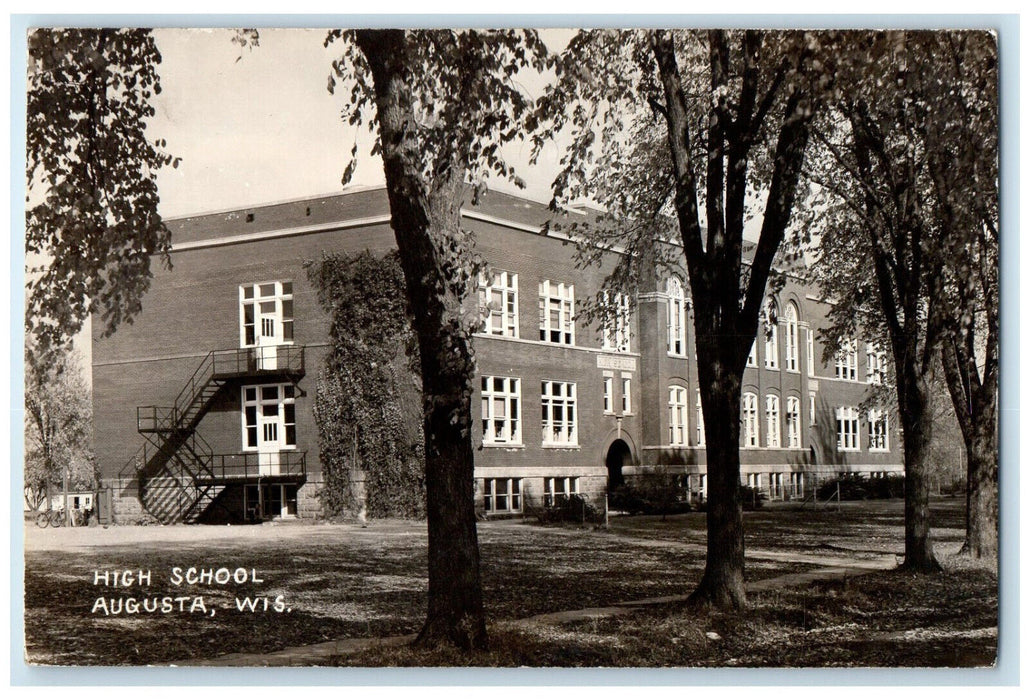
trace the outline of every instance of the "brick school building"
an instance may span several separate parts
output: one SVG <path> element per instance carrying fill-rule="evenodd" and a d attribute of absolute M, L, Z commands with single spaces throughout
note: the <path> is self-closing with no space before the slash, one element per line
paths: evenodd
<path fill-rule="evenodd" d="M 93 342 L 93 389 L 96 453 L 117 520 L 128 522 L 146 513 L 163 522 L 234 521 L 317 516 L 323 475 L 312 408 L 318 374 L 328 350 L 328 320 L 302 266 L 326 252 L 383 254 L 395 247 L 385 188 L 367 188 L 334 195 L 170 220 L 172 270 L 158 269 L 135 322 Z M 477 233 L 477 249 L 495 272 L 479 292 L 487 319 L 474 340 L 478 373 L 473 400 L 477 506 L 489 517 L 524 513 L 562 494 L 578 493 L 602 506 L 608 489 L 655 472 L 674 476 L 688 499 L 706 498 L 706 463 L 689 296 L 684 275 L 660 275 L 633 299 L 617 299 L 625 309 L 611 329 L 588 323 L 580 311 L 597 293 L 609 268 L 576 268 L 573 244 L 544 226 L 550 214 L 542 204 L 493 191 L 463 211 L 465 227 Z M 791 278 L 770 301 L 777 321 L 772 335 L 759 334 L 745 373 L 741 411 L 742 481 L 774 500 L 802 499 L 824 480 L 845 472 L 872 475 L 902 472 L 901 441 L 887 411 L 867 408 L 870 389 L 880 381 L 885 356 L 874 347 L 857 343 L 824 365 L 820 332 L 828 306 L 796 278 Z"/>

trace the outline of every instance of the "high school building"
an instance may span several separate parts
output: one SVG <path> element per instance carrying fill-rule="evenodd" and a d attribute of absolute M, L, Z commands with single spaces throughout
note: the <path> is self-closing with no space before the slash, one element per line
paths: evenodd
<path fill-rule="evenodd" d="M 157 269 L 140 316 L 110 337 L 93 340 L 93 386 L 96 453 L 119 520 L 132 520 L 144 511 L 165 522 L 316 515 L 322 476 L 312 408 L 316 379 L 327 351 L 328 320 L 302 265 L 328 251 L 385 253 L 395 247 L 385 189 L 378 188 L 172 220 L 172 270 Z M 706 495 L 704 432 L 698 390 L 691 312 L 685 277 L 670 275 L 637 292 L 636 303 L 615 299 L 625 310 L 607 330 L 586 322 L 580 310 L 599 290 L 606 268 L 576 269 L 573 246 L 556 233 L 542 231 L 549 214 L 542 204 L 495 192 L 464 212 L 465 226 L 477 232 L 477 248 L 495 271 L 480 292 L 487 321 L 474 341 L 478 365 L 476 459 L 477 504 L 487 515 L 520 513 L 559 494 L 579 493 L 602 502 L 606 489 L 651 471 L 676 475 L 694 499 Z M 857 344 L 825 365 L 819 333 L 828 307 L 793 278 L 769 303 L 775 306 L 776 328 L 757 340 L 745 373 L 741 412 L 742 480 L 777 500 L 803 498 L 823 479 L 842 473 L 901 472 L 900 440 L 887 412 L 862 408 L 872 385 L 880 381 L 884 357 L 876 348 Z"/>

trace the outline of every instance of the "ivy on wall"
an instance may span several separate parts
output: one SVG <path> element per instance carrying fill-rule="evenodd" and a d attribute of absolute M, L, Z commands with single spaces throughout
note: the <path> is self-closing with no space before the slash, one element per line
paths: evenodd
<path fill-rule="evenodd" d="M 322 260 L 307 264 L 308 277 L 317 290 L 319 302 L 330 317 L 330 348 L 317 382 L 314 406 L 324 480 L 321 496 L 324 513 L 331 516 L 357 512 L 363 499 L 369 517 L 425 518 L 425 497 L 421 385 L 418 372 L 417 343 L 408 317 L 403 274 L 396 251 L 378 257 L 367 251 L 352 255 L 323 254 Z"/>

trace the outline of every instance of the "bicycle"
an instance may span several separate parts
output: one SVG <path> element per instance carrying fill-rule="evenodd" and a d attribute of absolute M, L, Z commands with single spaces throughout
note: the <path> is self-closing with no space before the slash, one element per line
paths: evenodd
<path fill-rule="evenodd" d="M 63 507 L 62 509 L 42 511 L 38 515 L 36 519 L 36 523 L 38 527 L 43 528 L 50 526 L 57 528 L 63 527 L 65 518 Z"/>

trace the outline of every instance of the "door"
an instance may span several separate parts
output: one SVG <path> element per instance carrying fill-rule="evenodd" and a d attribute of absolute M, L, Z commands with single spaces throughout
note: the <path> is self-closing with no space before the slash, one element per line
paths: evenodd
<path fill-rule="evenodd" d="M 265 403 L 261 405 L 259 430 L 258 434 L 259 474 L 263 476 L 268 475 L 275 475 L 279 473 L 280 455 L 282 444 L 280 427 L 281 421 L 281 408 L 276 396 L 274 402 Z M 271 387 L 272 391 L 277 392 L 278 387 Z"/>
<path fill-rule="evenodd" d="M 282 326 L 281 317 L 276 300 L 260 301 L 258 306 L 257 341 L 257 353 L 258 369 L 265 370 L 277 370 L 277 346 L 282 343 L 281 330 Z"/>
<path fill-rule="evenodd" d="M 296 410 L 296 387 L 291 384 L 268 384 L 242 387 L 243 421 L 243 451 L 247 453 L 257 452 L 258 476 L 281 475 L 290 462 L 281 460 L 281 452 L 295 450 L 297 445 Z M 247 461 L 248 467 L 253 468 L 254 462 L 252 458 Z"/>

